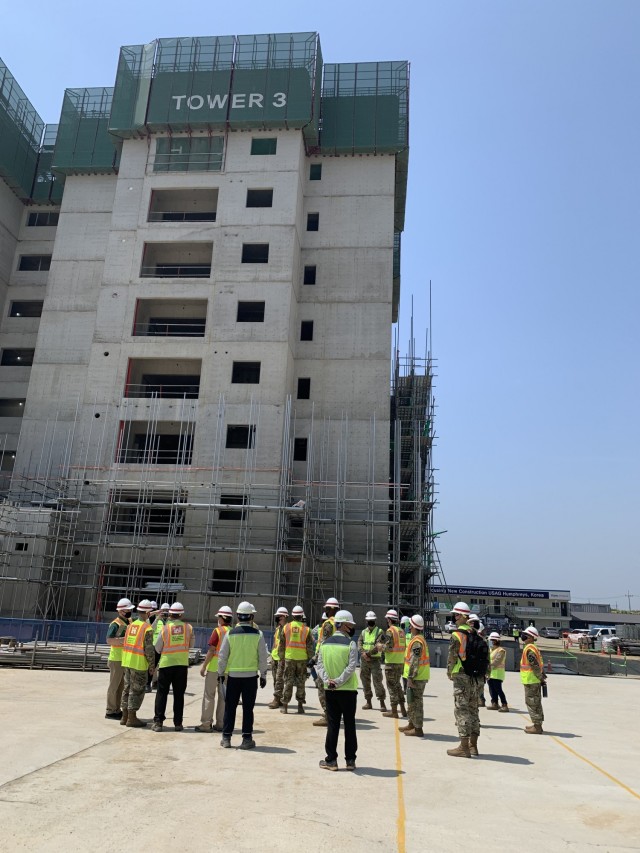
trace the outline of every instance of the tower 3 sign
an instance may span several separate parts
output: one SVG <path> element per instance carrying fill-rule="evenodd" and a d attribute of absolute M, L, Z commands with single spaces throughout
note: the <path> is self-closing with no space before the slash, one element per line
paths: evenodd
<path fill-rule="evenodd" d="M 264 108 L 264 94 L 253 93 L 234 93 L 230 99 L 229 92 L 223 95 L 219 94 L 193 95 L 173 95 L 171 99 L 175 101 L 175 110 L 181 110 L 184 101 L 188 110 L 199 110 L 206 106 L 209 109 L 225 109 L 228 103 L 229 109 L 260 108 Z M 280 108 L 287 107 L 287 94 L 282 92 L 276 92 L 271 103 L 272 107 Z"/>

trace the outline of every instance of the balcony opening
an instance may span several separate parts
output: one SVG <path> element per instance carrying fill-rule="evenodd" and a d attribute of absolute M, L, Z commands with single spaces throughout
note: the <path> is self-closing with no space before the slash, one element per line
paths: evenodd
<path fill-rule="evenodd" d="M 237 307 L 237 322 L 264 322 L 265 302 L 257 302 L 239 301 Z"/>
<path fill-rule="evenodd" d="M 177 494 L 173 491 L 153 488 L 143 492 L 127 489 L 118 489 L 111 492 L 109 502 L 108 532 L 112 534 L 155 536 L 184 535 L 185 508 L 175 504 L 187 502 L 187 492 Z"/>
<path fill-rule="evenodd" d="M 193 359 L 187 360 L 159 359 L 129 359 L 127 380 L 124 393 L 124 397 L 167 399 L 197 399 L 199 395 L 201 368 L 201 361 Z"/>
<path fill-rule="evenodd" d="M 232 383 L 237 384 L 259 384 L 260 380 L 261 362 L 234 362 L 232 368 Z"/>
<path fill-rule="evenodd" d="M 13 366 L 30 367 L 33 363 L 34 349 L 8 349 L 3 349 L 0 361 L 0 366 Z"/>
<path fill-rule="evenodd" d="M 121 422 L 119 446 L 116 455 L 116 461 L 121 464 L 169 465 L 187 466 L 192 463 L 193 434 L 185 430 L 184 421 L 159 421 L 151 423 L 147 421 L 131 421 Z"/>
<path fill-rule="evenodd" d="M 222 167 L 224 148 L 224 138 L 220 136 L 171 136 L 157 138 L 153 168 L 153 172 L 193 172 L 220 171 Z"/>
<path fill-rule="evenodd" d="M 181 189 L 171 190 L 152 190 L 148 218 L 148 222 L 215 222 L 218 202 L 218 189 Z"/>
<path fill-rule="evenodd" d="M 211 574 L 210 587 L 210 591 L 218 595 L 235 595 L 239 578 L 239 573 L 236 569 L 214 568 Z"/>
<path fill-rule="evenodd" d="M 213 243 L 203 243 L 172 242 L 168 243 L 145 243 L 140 277 L 175 278 L 208 278 L 211 274 L 211 266 L 213 247 Z"/>
<path fill-rule="evenodd" d="M 254 425 L 229 425 L 227 429 L 226 444 L 226 448 L 235 449 L 250 449 L 254 446 L 255 434 L 256 429 Z"/>
<path fill-rule="evenodd" d="M 173 337 L 203 337 L 205 333 L 207 305 L 207 300 L 149 299 L 137 299 L 136 310 L 132 336 Z"/>
<path fill-rule="evenodd" d="M 269 243 L 250 243 L 242 245 L 242 263 L 268 263 L 269 259 Z"/>

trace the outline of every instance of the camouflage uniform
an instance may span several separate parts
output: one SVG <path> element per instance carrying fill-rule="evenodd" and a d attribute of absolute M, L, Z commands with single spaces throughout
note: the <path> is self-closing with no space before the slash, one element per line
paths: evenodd
<path fill-rule="evenodd" d="M 271 668 L 274 686 L 274 700 L 282 701 L 284 678 L 284 659 L 281 657 L 278 661 L 271 654 Z M 278 625 L 275 630 L 272 650 L 279 650 L 280 641 L 282 634 L 282 626 Z"/>
<path fill-rule="evenodd" d="M 541 725 L 544 720 L 541 691 L 542 687 L 540 682 L 531 684 L 524 684 L 525 700 L 526 704 L 531 720 L 534 725 Z M 534 652 L 525 650 L 527 659 L 533 673 L 542 682 L 545 678 L 544 669 L 540 667 L 538 658 Z"/>
<path fill-rule="evenodd" d="M 460 646 L 458 638 L 453 632 L 450 641 L 447 664 L 447 674 L 453 682 L 454 704 L 454 714 L 459 736 L 465 738 L 480 734 L 480 724 L 478 708 L 479 698 L 482 682 L 467 675 L 461 669 L 454 674 L 453 669 L 459 661 L 458 657 Z"/>
<path fill-rule="evenodd" d="M 124 675 L 124 684 L 121 702 L 121 709 L 124 711 L 138 711 L 143 703 L 147 685 L 148 669 L 142 671 L 123 667 Z M 155 666 L 155 651 L 153 643 L 153 630 L 145 632 L 144 645 L 144 652 L 149 667 Z"/>
<path fill-rule="evenodd" d="M 373 696 L 372 685 L 372 681 L 376 696 L 379 702 L 384 702 L 386 698 L 386 693 L 384 688 L 381 661 L 381 654 L 376 652 L 369 653 L 367 658 L 363 657 L 363 632 L 361 632 L 358 641 L 358 650 L 360 654 L 360 676 L 365 698 L 369 704 Z M 378 628 L 377 641 L 382 634 L 382 630 Z"/>
<path fill-rule="evenodd" d="M 288 705 L 292 697 L 294 685 L 296 689 L 296 700 L 300 705 L 306 702 L 305 684 L 307 676 L 307 661 L 313 657 L 315 646 L 311 630 L 307 632 L 306 647 L 307 660 L 286 660 L 286 636 L 282 630 L 279 648 L 280 661 L 284 662 L 283 673 L 284 684 L 281 699 L 283 705 Z"/>
<path fill-rule="evenodd" d="M 413 648 L 413 652 L 410 659 L 407 681 L 411 681 L 413 685 L 410 689 L 412 698 L 407 700 L 407 708 L 409 723 L 416 729 L 422 729 L 424 718 L 423 699 L 426 686 L 428 682 L 427 680 L 415 680 L 418 673 L 421 656 L 421 647 L 416 643 Z M 412 636 L 407 637 L 407 647 L 411 641 Z"/>
<path fill-rule="evenodd" d="M 385 663 L 385 675 L 387 688 L 389 695 L 391 706 L 404 704 L 405 699 L 401 681 L 404 665 L 403 663 Z M 379 641 L 384 643 L 385 651 L 391 651 L 394 646 L 394 642 L 393 635 L 388 631 L 384 631 Z M 398 626 L 394 626 L 400 631 L 402 630 Z"/>

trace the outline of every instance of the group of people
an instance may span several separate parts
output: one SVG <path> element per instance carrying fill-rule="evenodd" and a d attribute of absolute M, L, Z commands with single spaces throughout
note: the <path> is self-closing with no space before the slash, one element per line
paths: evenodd
<path fill-rule="evenodd" d="M 344 725 L 346 769 L 355 770 L 357 747 L 356 722 L 358 681 L 356 669 L 360 658 L 360 678 L 365 700 L 362 710 L 372 710 L 374 691 L 384 717 L 408 719 L 399 730 L 409 737 L 423 737 L 423 695 L 430 676 L 429 648 L 424 636 L 424 619 L 418 614 L 400 619 L 394 608 L 385 612 L 385 627 L 378 626 L 375 612 L 367 611 L 365 625 L 356 643 L 354 617 L 333 598 L 327 599 L 322 622 L 310 630 L 302 606 L 276 610 L 273 648 L 268 653 L 264 636 L 255 623 L 256 609 L 247 601 L 237 605 L 235 627 L 230 606 L 220 606 L 200 674 L 205 680 L 198 732 L 221 732 L 221 747 L 230 748 L 238 707 L 242 703 L 241 750 L 256 747 L 253 738 L 254 709 L 258 686 L 265 688 L 270 658 L 274 689 L 270 707 L 288 715 L 294 692 L 298 715 L 305 713 L 307 678 L 310 670 L 317 686 L 322 715 L 312 723 L 327 728 L 322 769 L 337 770 L 339 726 Z M 160 607 L 145 599 L 135 607 L 128 599 L 121 599 L 108 631 L 110 679 L 105 717 L 119 720 L 121 725 L 138 728 L 148 725 L 137 717 L 147 689 L 147 678 L 157 672 L 157 686 L 152 731 L 163 732 L 169 691 L 173 689 L 173 719 L 175 731 L 183 731 L 183 714 L 190 650 L 195 640 L 192 626 L 184 621 L 184 607 L 178 602 Z M 483 686 L 488 681 L 491 699 L 490 710 L 509 711 L 502 685 L 505 677 L 506 655 L 499 633 L 489 635 L 490 647 L 482 637 L 478 616 L 462 601 L 451 610 L 457 628 L 451 634 L 446 673 L 453 683 L 455 718 L 461 743 L 447 754 L 457 757 L 477 756 L 480 727 L 478 708 L 484 703 Z M 542 734 L 541 690 L 545 680 L 543 660 L 536 646 L 538 631 L 532 626 L 522 632 L 525 642 L 519 667 L 532 724 L 524 730 L 529 734 Z M 385 680 L 390 708 L 386 705 Z"/>

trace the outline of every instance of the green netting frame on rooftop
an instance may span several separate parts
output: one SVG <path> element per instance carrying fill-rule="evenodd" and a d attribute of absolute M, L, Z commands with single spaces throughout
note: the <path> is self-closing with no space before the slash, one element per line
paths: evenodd
<path fill-rule="evenodd" d="M 117 169 L 119 153 L 109 132 L 108 127 L 114 89 L 101 87 L 84 89 L 66 89 L 64 97 L 53 158 L 52 167 L 54 171 L 66 175 L 89 173 L 105 174 L 112 173 Z"/>
<path fill-rule="evenodd" d="M 317 33 L 258 35 L 160 39 L 147 45 L 126 46 L 121 49 L 110 121 L 110 133 L 125 138 L 150 132 L 191 132 L 226 129 L 295 127 L 303 129 L 309 141 L 317 144 L 322 58 Z"/>
<path fill-rule="evenodd" d="M 44 123 L 5 64 L 0 59 L 0 175 L 19 197 L 26 200 L 30 197 L 41 142 L 44 130 Z"/>

